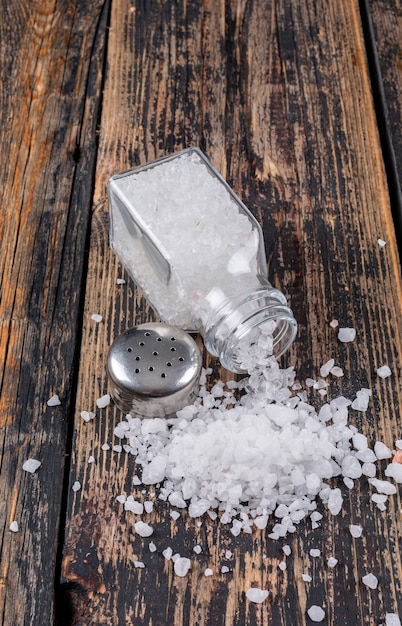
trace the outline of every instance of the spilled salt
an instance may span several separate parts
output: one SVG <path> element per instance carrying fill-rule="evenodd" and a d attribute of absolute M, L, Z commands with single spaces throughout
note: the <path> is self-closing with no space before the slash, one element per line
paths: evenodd
<path fill-rule="evenodd" d="M 24 463 L 22 467 L 23 470 L 28 472 L 31 473 L 35 473 L 40 466 L 41 466 L 41 462 L 38 460 L 31 458 L 24 462 Z"/>
<path fill-rule="evenodd" d="M 246 591 L 246 596 L 249 601 L 256 603 L 260 603 L 264 602 L 267 598 L 269 594 L 270 593 L 266 590 L 261 589 L 254 587 L 250 588 Z"/>
<path fill-rule="evenodd" d="M 322 607 L 316 605 L 312 605 L 307 611 L 307 613 L 310 619 L 314 622 L 320 622 L 324 620 L 325 616 L 325 612 L 322 608 Z"/>
<path fill-rule="evenodd" d="M 51 407 L 61 405 L 61 402 L 58 395 L 56 394 L 52 396 L 47 400 L 47 405 Z"/>

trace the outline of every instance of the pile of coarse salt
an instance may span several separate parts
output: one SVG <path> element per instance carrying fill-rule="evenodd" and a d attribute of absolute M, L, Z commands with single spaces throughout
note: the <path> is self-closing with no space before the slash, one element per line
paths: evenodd
<path fill-rule="evenodd" d="M 158 497 L 177 509 L 187 509 L 190 517 L 197 518 L 206 513 L 224 524 L 231 524 L 230 531 L 235 537 L 241 532 L 251 533 L 253 526 L 262 529 L 271 524 L 269 538 L 278 539 L 296 531 L 297 523 L 309 516 L 314 529 L 322 517 L 316 507 L 320 500 L 334 516 L 340 512 L 343 501 L 341 489 L 329 481 L 335 477 L 341 477 L 348 488 L 352 488 L 356 479 L 365 476 L 376 491 L 371 498 L 383 510 L 388 496 L 396 492 L 394 484 L 376 478 L 376 460 L 392 458 L 393 452 L 381 442 L 376 442 L 373 450 L 369 448 L 367 438 L 348 422 L 349 407 L 359 411 L 366 411 L 371 390 L 361 389 L 353 401 L 341 396 L 323 404 L 318 411 L 307 402 L 307 395 L 295 381 L 294 368 L 280 369 L 275 357 L 259 355 L 257 366 L 254 358 L 259 346 L 254 346 L 249 354 L 245 350 L 241 358 L 242 364 L 251 374 L 239 382 L 216 382 L 209 391 L 206 386 L 208 371 L 203 372 L 199 395 L 195 402 L 178 412 L 175 418 L 167 420 L 157 418 L 143 420 L 129 415 L 115 427 L 114 435 L 125 442 L 123 449 L 136 457 L 136 463 L 142 467 L 141 477 L 136 476 L 135 484 L 156 485 Z M 384 473 L 402 483 L 402 465 L 391 463 Z M 334 367 L 332 360 L 320 370 L 327 376 Z M 322 378 L 314 387 L 321 391 L 328 385 Z"/>

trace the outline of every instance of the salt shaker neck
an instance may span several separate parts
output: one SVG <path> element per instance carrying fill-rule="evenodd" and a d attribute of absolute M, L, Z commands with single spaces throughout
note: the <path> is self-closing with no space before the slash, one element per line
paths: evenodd
<path fill-rule="evenodd" d="M 247 367 L 242 366 L 240 353 L 247 355 L 248 351 L 256 346 L 260 340 L 266 341 L 272 337 L 272 354 L 277 358 L 283 354 L 292 343 L 297 333 L 297 324 L 283 294 L 278 290 L 273 288 L 267 280 L 261 287 L 251 290 L 232 299 L 227 299 L 216 308 L 211 307 L 208 315 L 200 326 L 206 347 L 211 354 L 219 357 L 223 366 L 232 371 L 239 373 L 247 372 Z M 271 350 L 267 344 L 267 354 Z"/>

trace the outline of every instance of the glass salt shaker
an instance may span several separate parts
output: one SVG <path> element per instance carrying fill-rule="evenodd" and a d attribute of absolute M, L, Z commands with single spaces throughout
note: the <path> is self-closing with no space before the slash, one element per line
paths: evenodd
<path fill-rule="evenodd" d="M 224 367 L 239 374 L 247 369 L 243 355 L 264 341 L 268 351 L 277 357 L 284 353 L 294 340 L 297 330 L 297 324 L 282 292 L 272 287 L 267 278 L 264 244 L 262 230 L 256 220 L 199 148 L 193 147 L 129 171 L 113 176 L 108 183 L 110 219 L 110 243 L 122 263 L 142 290 L 163 322 L 189 331 L 201 332 L 207 351 L 219 358 Z"/>

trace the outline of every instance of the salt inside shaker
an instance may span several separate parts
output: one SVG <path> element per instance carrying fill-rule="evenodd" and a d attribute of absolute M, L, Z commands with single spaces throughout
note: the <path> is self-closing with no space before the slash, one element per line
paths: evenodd
<path fill-rule="evenodd" d="M 185 329 L 200 332 L 210 353 L 219 357 L 223 366 L 234 372 L 244 372 L 241 351 L 258 342 L 259 333 L 271 339 L 271 352 L 278 357 L 291 345 L 297 332 L 297 324 L 282 292 L 272 287 L 267 278 L 264 244 L 262 230 L 256 220 L 199 148 L 194 147 L 115 176 L 109 180 L 108 189 L 110 213 L 110 243 L 123 264 L 149 300 L 163 322 Z"/>

